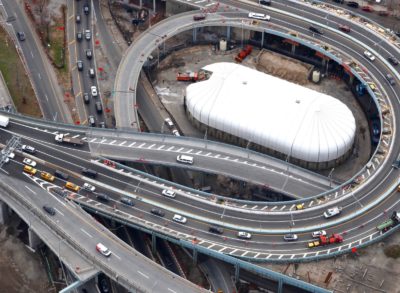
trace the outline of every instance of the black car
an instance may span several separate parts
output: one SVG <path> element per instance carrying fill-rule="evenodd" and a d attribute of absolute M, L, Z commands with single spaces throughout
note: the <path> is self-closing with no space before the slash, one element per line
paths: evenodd
<path fill-rule="evenodd" d="M 78 60 L 77 63 L 77 67 L 79 71 L 82 71 L 83 69 L 83 62 L 80 60 Z"/>
<path fill-rule="evenodd" d="M 17 32 L 17 36 L 20 41 L 24 41 L 25 39 L 25 33 L 23 32 Z"/>
<path fill-rule="evenodd" d="M 270 6 L 272 3 L 271 2 L 273 1 L 269 0 L 260 0 L 259 3 L 259 4 L 264 5 Z"/>
<path fill-rule="evenodd" d="M 162 210 L 154 208 L 152 208 L 150 212 L 155 215 L 162 217 L 166 216 L 165 215 L 165 214 Z"/>
<path fill-rule="evenodd" d="M 90 169 L 84 168 L 81 171 L 81 173 L 87 176 L 94 178 L 96 177 L 98 173 L 95 171 Z"/>
<path fill-rule="evenodd" d="M 95 106 L 97 113 L 102 113 L 103 109 L 102 110 L 102 105 L 100 101 L 97 101 L 95 104 Z"/>
<path fill-rule="evenodd" d="M 334 0 L 332 1 L 340 4 L 343 4 L 344 2 L 344 0 Z"/>
<path fill-rule="evenodd" d="M 359 4 L 358 3 L 353 1 L 349 1 L 347 4 L 347 6 L 355 8 L 358 8 L 359 6 Z"/>
<path fill-rule="evenodd" d="M 224 231 L 223 228 L 216 226 L 210 226 L 209 228 L 209 232 L 211 232 L 217 234 L 223 234 Z"/>
<path fill-rule="evenodd" d="M 57 213 L 56 212 L 54 208 L 50 206 L 46 205 L 44 205 L 43 208 L 47 213 L 53 216 Z"/>
<path fill-rule="evenodd" d="M 124 197 L 119 200 L 126 205 L 133 206 L 134 206 L 134 203 L 131 199 Z"/>
<path fill-rule="evenodd" d="M 92 50 L 91 49 L 87 49 L 86 51 L 86 55 L 87 59 L 91 59 L 92 57 Z"/>
<path fill-rule="evenodd" d="M 68 180 L 69 176 L 69 175 L 58 170 L 57 169 L 54 173 L 54 176 L 61 179 L 66 180 L 64 181 Z"/>
<path fill-rule="evenodd" d="M 90 11 L 89 4 L 87 3 L 85 3 L 83 9 L 85 15 L 88 15 Z"/>
<path fill-rule="evenodd" d="M 85 104 L 89 104 L 90 103 L 90 99 L 88 93 L 84 93 L 83 96 L 83 100 Z"/>
<path fill-rule="evenodd" d="M 110 199 L 108 195 L 102 193 L 98 193 L 96 197 L 100 200 L 106 202 L 110 201 Z"/>
<path fill-rule="evenodd" d="M 388 81 L 390 85 L 394 86 L 396 84 L 395 81 L 394 77 L 390 74 L 386 74 L 386 78 Z"/>
<path fill-rule="evenodd" d="M 94 116 L 92 115 L 91 114 L 88 118 L 88 122 L 89 126 L 94 127 L 96 126 L 96 121 Z"/>
<path fill-rule="evenodd" d="M 320 29 L 313 26 L 310 26 L 309 29 L 311 31 L 314 33 L 316 33 L 322 35 L 323 35 L 323 31 Z"/>
<path fill-rule="evenodd" d="M 394 56 L 390 56 L 389 55 L 388 60 L 391 64 L 395 66 L 399 64 L 399 62 Z"/>

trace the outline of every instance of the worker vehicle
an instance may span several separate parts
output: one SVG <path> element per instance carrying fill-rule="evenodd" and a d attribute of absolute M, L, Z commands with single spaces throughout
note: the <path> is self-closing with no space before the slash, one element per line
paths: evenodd
<path fill-rule="evenodd" d="M 67 135 L 63 134 L 59 134 L 55 135 L 55 141 L 62 143 L 62 142 L 70 144 L 72 144 L 75 146 L 79 146 L 83 145 L 83 141 L 81 139 Z"/>
<path fill-rule="evenodd" d="M 187 222 L 187 218 L 178 214 L 175 214 L 173 217 L 173 219 L 174 221 L 179 223 L 184 224 Z"/>
<path fill-rule="evenodd" d="M 393 211 L 392 215 L 391 216 L 388 220 L 386 220 L 377 226 L 377 229 L 382 233 L 383 233 L 398 225 L 400 222 L 400 212 Z"/>
<path fill-rule="evenodd" d="M 341 235 L 337 234 L 333 234 L 329 237 L 325 236 L 320 236 L 319 238 L 320 245 L 326 245 L 338 243 L 342 243 L 343 241 L 343 237 Z"/>
<path fill-rule="evenodd" d="M 8 126 L 9 122 L 9 118 L 5 116 L 1 115 L 0 116 L 0 126 L 6 128 Z"/>
<path fill-rule="evenodd" d="M 251 239 L 252 235 L 250 233 L 242 231 L 240 231 L 237 233 L 237 237 L 239 238 L 246 239 Z"/>
<path fill-rule="evenodd" d="M 111 251 L 105 246 L 101 243 L 98 243 L 96 246 L 96 250 L 105 256 L 108 257 L 111 255 Z"/>
<path fill-rule="evenodd" d="M 189 71 L 185 73 L 181 73 L 179 71 L 176 76 L 176 80 L 179 81 L 196 81 L 200 78 L 199 77 L 197 72 L 193 72 Z"/>
<path fill-rule="evenodd" d="M 24 158 L 22 162 L 26 165 L 28 165 L 34 167 L 38 164 L 34 161 L 28 158 Z"/>
<path fill-rule="evenodd" d="M 41 178 L 47 181 L 52 182 L 55 180 L 55 176 L 54 176 L 51 174 L 47 172 L 41 172 Z"/>
<path fill-rule="evenodd" d="M 79 186 L 71 182 L 66 182 L 65 187 L 66 188 L 72 191 L 78 192 L 79 190 Z"/>
<path fill-rule="evenodd" d="M 249 18 L 252 18 L 262 20 L 270 21 L 270 16 L 265 14 L 259 13 L 250 12 L 248 15 Z"/>
<path fill-rule="evenodd" d="M 49 214 L 53 216 L 57 213 L 56 212 L 54 208 L 50 206 L 46 205 L 43 205 L 43 209 Z"/>
<path fill-rule="evenodd" d="M 375 56 L 370 52 L 366 50 L 363 54 L 364 54 L 364 56 L 372 62 L 375 60 Z"/>
<path fill-rule="evenodd" d="M 332 208 L 331 208 L 325 211 L 324 214 L 323 214 L 325 218 L 330 218 L 339 214 L 340 214 L 341 210 L 341 207 L 334 207 Z"/>
<path fill-rule="evenodd" d="M 35 175 L 37 171 L 38 170 L 32 167 L 33 166 L 24 165 L 23 171 L 30 174 L 31 175 Z"/>
<path fill-rule="evenodd" d="M 130 206 L 134 206 L 134 203 L 131 199 L 124 197 L 120 199 L 121 202 L 126 205 Z"/>
<path fill-rule="evenodd" d="M 251 45 L 247 45 L 243 50 L 241 50 L 235 58 L 235 61 L 239 62 L 239 63 L 243 61 L 247 56 L 251 54 L 252 50 L 252 46 Z"/>
<path fill-rule="evenodd" d="M 177 157 L 177 161 L 181 163 L 189 164 L 193 164 L 194 162 L 193 157 L 185 155 L 178 155 Z"/>
<path fill-rule="evenodd" d="M 90 184 L 85 182 L 82 186 L 82 190 L 83 189 L 89 192 L 94 192 L 96 190 L 95 186 L 94 186 Z"/>
<path fill-rule="evenodd" d="M 176 195 L 174 191 L 166 189 L 162 190 L 162 195 L 172 198 L 175 198 Z"/>

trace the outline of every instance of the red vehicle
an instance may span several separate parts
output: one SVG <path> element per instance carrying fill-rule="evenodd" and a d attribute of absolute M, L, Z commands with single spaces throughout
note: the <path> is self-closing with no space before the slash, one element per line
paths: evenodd
<path fill-rule="evenodd" d="M 194 15 L 193 17 L 194 21 L 198 21 L 203 20 L 207 17 L 206 16 L 205 14 L 201 14 L 199 15 Z"/>
<path fill-rule="evenodd" d="M 387 11 L 380 11 L 379 10 L 378 15 L 383 16 L 388 16 L 389 14 L 389 12 Z"/>
<path fill-rule="evenodd" d="M 338 28 L 342 31 L 345 32 L 349 33 L 351 30 L 349 26 L 340 24 Z"/>
<path fill-rule="evenodd" d="M 237 56 L 236 55 L 235 60 L 238 62 L 242 62 L 244 58 L 245 59 L 250 53 L 251 55 L 252 50 L 252 46 L 248 45 L 243 50 L 239 52 Z"/>
<path fill-rule="evenodd" d="M 338 243 L 342 243 L 343 241 L 343 237 L 341 235 L 337 234 L 333 234 L 329 237 L 325 236 L 320 236 L 320 244 L 323 245 L 328 245 Z"/>
<path fill-rule="evenodd" d="M 184 73 L 178 73 L 176 77 L 177 81 L 197 81 L 198 79 L 198 73 L 196 72 L 188 72 Z"/>
<path fill-rule="evenodd" d="M 370 6 L 363 6 L 360 8 L 364 11 L 369 12 L 373 12 L 374 11 L 372 7 Z"/>

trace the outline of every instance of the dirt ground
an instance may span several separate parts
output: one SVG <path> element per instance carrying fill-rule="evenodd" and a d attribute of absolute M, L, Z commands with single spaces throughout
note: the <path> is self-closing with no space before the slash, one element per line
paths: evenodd
<path fill-rule="evenodd" d="M 0 225 L 0 283 L 1 287 L 0 292 L 15 293 L 26 293 L 49 292 L 54 292 L 50 287 L 47 277 L 45 267 L 41 259 L 37 253 L 33 253 L 17 236 L 19 232 L 17 229 L 18 219 L 13 219 L 11 223 L 7 226 Z"/>

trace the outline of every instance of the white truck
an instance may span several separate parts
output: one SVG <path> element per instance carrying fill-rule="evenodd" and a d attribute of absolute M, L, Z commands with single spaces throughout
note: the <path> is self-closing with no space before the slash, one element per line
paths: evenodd
<path fill-rule="evenodd" d="M 9 122 L 9 118 L 5 116 L 1 115 L 0 116 L 0 126 L 6 128 L 8 126 Z"/>
<path fill-rule="evenodd" d="M 79 146 L 83 145 L 83 141 L 81 139 L 70 136 L 63 134 L 58 134 L 56 135 L 55 136 L 55 141 L 59 142 L 60 143 L 64 142 L 65 143 L 73 144 L 75 146 Z"/>

